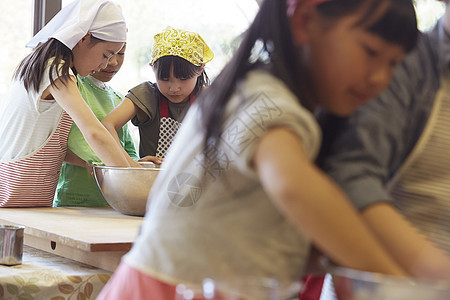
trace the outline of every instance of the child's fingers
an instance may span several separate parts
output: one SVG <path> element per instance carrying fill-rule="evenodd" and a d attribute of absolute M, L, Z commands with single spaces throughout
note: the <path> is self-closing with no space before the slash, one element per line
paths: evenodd
<path fill-rule="evenodd" d="M 149 155 L 144 157 L 139 160 L 141 162 L 152 162 L 156 164 L 161 164 L 163 162 L 163 158 L 158 157 Z"/>

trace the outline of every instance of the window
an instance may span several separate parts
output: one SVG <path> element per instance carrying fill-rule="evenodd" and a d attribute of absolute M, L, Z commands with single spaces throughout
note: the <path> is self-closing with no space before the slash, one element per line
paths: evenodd
<path fill-rule="evenodd" d="M 416 9 L 417 16 L 418 22 L 418 28 L 423 31 L 430 29 L 443 14 L 445 9 L 445 5 L 443 2 L 436 0 L 415 0 L 414 2 Z"/>
<path fill-rule="evenodd" d="M 12 4 L 3 3 L 0 12 L 1 45 L 0 50 L 1 63 L 0 66 L 0 106 L 2 101 L 2 100 L 7 94 L 12 76 L 15 69 L 22 58 L 28 54 L 30 50 L 25 48 L 25 44 L 32 38 L 32 23 L 33 1 L 29 0 L 22 0 L 20 1 L 16 1 Z"/>

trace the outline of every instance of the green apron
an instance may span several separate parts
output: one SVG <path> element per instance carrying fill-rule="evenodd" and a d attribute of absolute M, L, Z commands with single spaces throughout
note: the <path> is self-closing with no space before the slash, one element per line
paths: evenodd
<path fill-rule="evenodd" d="M 103 197 L 94 179 L 86 168 L 81 167 L 65 163 L 63 163 L 55 196 L 53 206 L 75 206 L 96 207 L 109 206 Z M 77 76 L 79 89 L 83 98 L 92 110 L 98 119 L 101 120 L 122 101 L 123 97 L 115 92 L 111 87 L 105 90 L 98 87 L 87 77 L 83 77 Z M 73 122 L 68 140 L 68 148 L 75 154 L 90 164 L 96 162 L 100 162 L 100 160 L 91 149 L 87 143 L 78 127 Z M 125 126 L 117 132 L 122 145 L 128 154 L 134 159 L 138 159 L 135 149 L 133 140 L 126 124 Z"/>

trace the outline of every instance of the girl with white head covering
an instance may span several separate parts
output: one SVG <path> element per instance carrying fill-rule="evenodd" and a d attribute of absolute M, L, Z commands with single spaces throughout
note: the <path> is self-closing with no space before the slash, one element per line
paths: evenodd
<path fill-rule="evenodd" d="M 19 65 L 13 77 L 10 90 L 0 111 L 0 189 L 0 207 L 18 207 L 51 206 L 62 162 L 67 157 L 67 137 L 73 120 L 80 129 L 89 145 L 103 162 L 108 165 L 123 166 L 138 165 L 124 151 L 97 119 L 83 99 L 78 89 L 75 74 L 86 76 L 105 67 L 112 56 L 120 50 L 126 41 L 126 26 L 124 18 L 119 7 L 111 1 L 99 0 L 75 0 L 60 11 L 27 45 L 34 49 Z"/>

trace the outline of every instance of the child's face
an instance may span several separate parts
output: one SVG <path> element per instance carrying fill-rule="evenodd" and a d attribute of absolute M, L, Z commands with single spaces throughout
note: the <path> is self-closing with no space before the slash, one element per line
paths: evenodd
<path fill-rule="evenodd" d="M 302 43 L 308 47 L 308 60 L 310 64 L 310 71 L 318 105 L 333 113 L 343 116 L 351 114 L 358 106 L 366 103 L 385 89 L 390 80 L 397 63 L 401 61 L 405 53 L 401 46 L 389 43 L 359 26 L 354 26 L 361 17 L 357 14 L 340 19 L 328 27 L 324 27 L 320 17 L 308 27 L 307 40 Z"/>
<path fill-rule="evenodd" d="M 116 42 L 100 42 L 93 44 L 90 43 L 90 35 L 87 35 L 84 39 L 79 42 L 72 50 L 74 58 L 73 60 L 73 64 L 78 73 L 82 76 L 86 76 L 94 73 L 106 68 L 110 59 L 123 48 L 124 43 Z"/>
<path fill-rule="evenodd" d="M 197 81 L 197 76 L 185 79 L 180 79 L 175 77 L 173 73 L 173 67 L 171 67 L 170 76 L 169 78 L 157 78 L 156 80 L 158 88 L 163 95 L 170 101 L 173 103 L 183 103 L 189 100 L 190 95 L 194 89 Z"/>
<path fill-rule="evenodd" d="M 125 45 L 118 53 L 112 56 L 107 65 L 107 67 L 93 74 L 94 75 L 92 76 L 101 81 L 106 82 L 110 81 L 114 76 L 120 69 L 124 61 L 125 53 Z"/>

